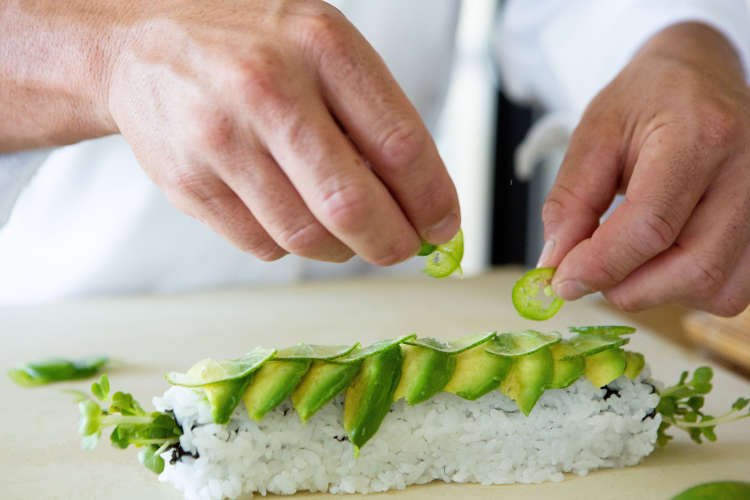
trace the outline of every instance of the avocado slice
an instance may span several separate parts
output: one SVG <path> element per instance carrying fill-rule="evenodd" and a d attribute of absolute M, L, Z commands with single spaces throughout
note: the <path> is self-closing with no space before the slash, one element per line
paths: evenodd
<path fill-rule="evenodd" d="M 581 356 L 590 356 L 606 350 L 619 347 L 628 343 L 629 339 L 620 337 L 616 335 L 599 332 L 594 332 L 590 333 L 580 333 L 566 342 L 574 349 L 568 357 Z"/>
<path fill-rule="evenodd" d="M 371 356 L 363 360 L 361 369 L 347 389 L 344 410 L 343 423 L 350 440 L 355 447 L 355 454 L 375 434 L 389 410 L 392 402 L 394 393 L 399 383 L 402 369 L 402 355 L 400 346 L 396 344 L 390 348 Z"/>
<path fill-rule="evenodd" d="M 602 387 L 623 375 L 626 367 L 626 357 L 624 351 L 618 348 L 610 348 L 592 355 L 585 358 L 585 376 L 596 387 Z"/>
<path fill-rule="evenodd" d="M 526 330 L 518 332 L 508 332 L 497 335 L 495 339 L 485 344 L 485 349 L 492 354 L 509 357 L 525 356 L 546 347 L 560 342 L 561 338 L 560 334 L 556 332 L 544 333 L 534 330 Z"/>
<path fill-rule="evenodd" d="M 528 355 L 512 358 L 512 365 L 507 376 L 503 381 L 500 387 L 504 394 L 516 401 L 521 411 L 528 416 L 539 398 L 552 381 L 554 373 L 553 357 L 549 347 L 544 347 Z"/>
<path fill-rule="evenodd" d="M 410 406 L 425 401 L 443 389 L 453 375 L 456 365 L 455 357 L 443 352 L 425 347 L 409 345 L 402 345 L 403 363 L 402 376 L 394 394 L 394 401 L 404 398 Z"/>
<path fill-rule="evenodd" d="M 582 356 L 571 356 L 576 350 L 566 343 L 560 343 L 549 346 L 553 359 L 553 373 L 551 381 L 547 388 L 563 388 L 567 387 L 584 375 L 584 369 L 585 363 Z"/>
<path fill-rule="evenodd" d="M 457 354 L 489 341 L 495 337 L 496 333 L 493 331 L 462 337 L 458 339 L 444 342 L 430 337 L 407 340 L 405 344 L 424 347 L 450 354 Z"/>
<path fill-rule="evenodd" d="M 241 397 L 248 385 L 252 377 L 252 373 L 242 378 L 235 378 L 202 386 L 201 388 L 204 392 L 209 402 L 214 423 L 222 425 L 228 423 L 234 410 L 241 400 Z"/>
<path fill-rule="evenodd" d="M 645 365 L 645 360 L 644 356 L 640 353 L 629 351 L 625 351 L 626 361 L 626 365 L 624 373 L 628 378 L 634 379 L 640 374 L 643 369 Z"/>
<path fill-rule="evenodd" d="M 449 392 L 468 400 L 475 400 L 497 388 L 506 376 L 512 364 L 511 358 L 496 356 L 485 351 L 484 343 L 455 355 L 456 365 L 453 375 L 443 389 L 445 392 Z"/>
<path fill-rule="evenodd" d="M 200 361 L 194 365 L 185 373 L 171 372 L 165 376 L 169 384 L 190 387 L 201 387 L 220 382 L 243 378 L 257 370 L 268 360 L 275 356 L 276 350 L 257 347 L 240 358 L 232 360 L 216 360 L 209 358 Z"/>
<path fill-rule="evenodd" d="M 636 329 L 634 327 L 618 325 L 600 325 L 597 326 L 569 327 L 569 331 L 573 333 L 590 334 L 604 334 L 617 336 L 622 335 L 627 335 L 635 333 Z"/>
<path fill-rule="evenodd" d="M 293 405 L 303 423 L 322 407 L 346 388 L 359 371 L 362 361 L 343 364 L 324 361 L 313 361 L 309 369 L 292 393 L 291 398 Z"/>
<path fill-rule="evenodd" d="M 304 359 L 297 359 L 293 360 L 273 360 L 267 362 L 257 371 L 242 397 L 249 417 L 257 421 L 261 420 L 266 413 L 278 405 L 292 393 L 310 367 L 311 361 Z"/>

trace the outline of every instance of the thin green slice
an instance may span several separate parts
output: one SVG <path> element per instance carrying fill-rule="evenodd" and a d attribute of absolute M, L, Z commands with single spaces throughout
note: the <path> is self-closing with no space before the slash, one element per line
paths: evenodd
<path fill-rule="evenodd" d="M 566 341 L 573 349 L 573 351 L 561 359 L 569 359 L 576 356 L 590 356 L 611 348 L 621 347 L 629 342 L 629 339 L 619 337 L 614 335 L 599 333 L 588 333 L 584 334 L 580 334 Z"/>
<path fill-rule="evenodd" d="M 496 332 L 489 332 L 466 336 L 452 341 L 444 342 L 430 337 L 420 338 L 404 342 L 409 345 L 425 347 L 433 350 L 449 354 L 455 355 L 489 341 L 495 337 Z"/>
<path fill-rule="evenodd" d="M 436 278 L 445 278 L 457 271 L 462 275 L 461 263 L 464 252 L 462 230 L 459 229 L 456 235 L 448 242 L 444 244 L 438 245 L 423 244 L 418 255 L 427 255 L 424 271 L 427 275 Z M 429 254 L 424 253 L 431 250 Z"/>
<path fill-rule="evenodd" d="M 416 334 L 411 334 L 395 339 L 389 339 L 377 342 L 363 349 L 355 350 L 344 356 L 331 360 L 332 363 L 347 364 L 362 361 L 362 360 L 391 348 L 396 345 L 410 341 L 416 338 Z"/>
<path fill-rule="evenodd" d="M 624 374 L 631 379 L 635 379 L 640 374 L 643 369 L 645 365 L 645 359 L 643 354 L 635 352 L 629 351 L 625 351 L 626 361 L 626 366 Z"/>
<path fill-rule="evenodd" d="M 33 387 L 60 381 L 84 379 L 96 375 L 108 363 L 109 357 L 88 357 L 80 360 L 71 360 L 56 358 L 24 364 L 8 371 L 8 377 L 21 387 Z"/>
<path fill-rule="evenodd" d="M 276 350 L 257 347 L 241 358 L 233 360 L 215 360 L 211 358 L 207 358 L 198 362 L 185 373 L 171 372 L 165 376 L 169 384 L 190 387 L 200 387 L 220 382 L 243 378 L 261 367 L 264 363 L 275 355 Z"/>
<path fill-rule="evenodd" d="M 704 483 L 690 488 L 671 498 L 671 500 L 735 500 L 750 499 L 750 483 L 737 481 L 718 481 L 716 482 Z"/>
<path fill-rule="evenodd" d="M 549 267 L 534 269 L 527 272 L 515 283 L 512 292 L 512 302 L 518 313 L 523 317 L 527 319 L 540 321 L 548 319 L 555 315 L 565 302 L 554 294 L 551 287 L 551 282 L 556 268 Z M 540 294 L 540 289 L 543 294 L 550 299 L 550 303 L 546 306 L 542 300 L 536 297 Z"/>
<path fill-rule="evenodd" d="M 627 335 L 635 333 L 636 329 L 630 326 L 614 325 L 603 325 L 599 326 L 569 327 L 569 331 L 573 333 L 588 334 L 596 334 L 623 335 Z"/>
<path fill-rule="evenodd" d="M 273 359 L 282 360 L 329 360 L 347 355 L 360 345 L 358 342 L 351 345 L 335 345 L 331 346 L 300 343 L 294 346 L 279 350 Z"/>
<path fill-rule="evenodd" d="M 561 338 L 560 334 L 556 332 L 544 333 L 534 330 L 525 330 L 518 332 L 510 332 L 498 334 L 495 339 L 485 344 L 485 351 L 491 354 L 506 357 L 515 357 L 526 356 L 546 347 L 560 342 Z"/>

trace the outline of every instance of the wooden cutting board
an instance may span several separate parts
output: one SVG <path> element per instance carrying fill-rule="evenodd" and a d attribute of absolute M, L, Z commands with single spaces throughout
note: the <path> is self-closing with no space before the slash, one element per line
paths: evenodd
<path fill-rule="evenodd" d="M 638 324 L 608 308 L 596 297 L 565 305 L 557 317 L 545 324 L 532 324 L 515 315 L 510 302 L 510 289 L 520 272 L 516 268 L 472 279 L 435 281 L 427 278 L 355 280 L 197 294 L 106 299 L 30 308 L 0 309 L 0 367 L 5 371 L 17 362 L 57 356 L 74 358 L 102 353 L 118 358 L 122 365 L 109 371 L 113 388 L 130 391 L 149 408 L 150 398 L 168 388 L 161 374 L 172 369 L 183 370 L 202 357 L 233 357 L 257 345 L 282 346 L 304 340 L 321 343 L 368 342 L 405 333 L 451 338 L 487 330 L 529 328 L 555 329 L 570 325 L 625 323 Z M 59 387 L 87 388 L 88 383 L 74 383 L 35 389 L 19 389 L 5 377 L 0 377 L 0 497 L 4 500 L 52 499 L 151 499 L 180 500 L 181 496 L 137 463 L 135 450 L 115 451 L 105 441 L 93 452 L 81 451 L 77 434 L 77 409 Z M 569 476 L 561 483 L 492 486 L 431 484 L 376 496 L 397 499 L 485 498 L 524 499 L 665 499 L 688 486 L 714 479 L 750 479 L 750 423 L 746 420 L 718 429 L 719 442 L 698 446 L 681 436 L 666 448 L 657 450 L 636 467 L 595 472 L 585 477 Z M 635 335 L 630 347 L 644 353 L 657 377 L 672 384 L 682 369 L 693 369 L 706 361 L 666 342 L 646 329 Z M 739 395 L 750 396 L 750 383 L 714 365 L 716 386 L 706 406 L 717 412 L 724 411 Z M 301 494 L 298 499 L 324 496 Z"/>

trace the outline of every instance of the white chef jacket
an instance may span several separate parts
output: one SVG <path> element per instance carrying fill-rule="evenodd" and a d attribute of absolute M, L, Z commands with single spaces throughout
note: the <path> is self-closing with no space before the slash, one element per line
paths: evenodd
<path fill-rule="evenodd" d="M 127 144 L 120 136 L 110 136 L 52 150 L 32 151 L 0 156 L 0 225 L 6 224 L 0 232 L 0 304 L 17 304 L 96 294 L 189 290 L 254 283 L 276 283 L 325 275 L 364 272 L 371 268 L 356 259 L 346 264 L 317 263 L 290 256 L 274 263 L 264 263 L 234 248 L 202 224 L 173 208 L 158 188 L 142 173 Z M 621 0 L 613 3 L 582 0 L 507 1 L 498 36 L 498 55 L 506 91 L 518 99 L 536 102 L 557 113 L 577 119 L 589 99 L 612 78 L 646 39 L 667 25 L 684 20 L 701 20 L 721 30 L 741 53 L 747 68 L 750 51 L 750 14 L 744 0 Z M 342 0 L 335 3 L 364 34 L 383 57 L 428 124 L 435 124 L 449 76 L 458 0 L 381 0 L 377 2 Z"/>

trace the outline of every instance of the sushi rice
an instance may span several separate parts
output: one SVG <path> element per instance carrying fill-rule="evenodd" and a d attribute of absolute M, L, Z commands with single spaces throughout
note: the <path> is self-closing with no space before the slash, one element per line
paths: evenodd
<path fill-rule="evenodd" d="M 404 401 L 395 402 L 376 435 L 369 441 L 356 459 L 342 425 L 344 398 L 341 394 L 302 425 L 289 399 L 267 414 L 260 423 L 250 419 L 241 403 L 226 426 L 213 424 L 209 405 L 200 392 L 186 387 L 173 386 L 161 397 L 154 398 L 154 404 L 159 411 L 172 410 L 184 433 L 180 438 L 180 447 L 194 456 L 165 452 L 162 457 L 168 462 L 159 480 L 173 484 L 189 500 L 216 500 L 250 498 L 255 494 L 292 494 L 299 491 L 342 493 L 380 492 L 440 480 L 446 482 L 496 484 L 561 481 L 567 472 L 583 475 L 595 469 L 634 465 L 654 450 L 661 416 L 653 412 L 659 401 L 647 367 L 634 381 L 624 376 L 599 389 L 583 377 L 568 388 L 546 390 L 528 417 L 520 412 L 515 402 L 496 390 L 476 401 L 467 401 L 448 393 L 440 393 L 424 403 L 409 407 Z"/>

